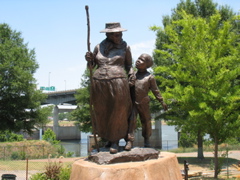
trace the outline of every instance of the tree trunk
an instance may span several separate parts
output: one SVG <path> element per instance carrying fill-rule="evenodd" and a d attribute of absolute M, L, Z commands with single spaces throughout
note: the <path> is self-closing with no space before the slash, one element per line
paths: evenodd
<path fill-rule="evenodd" d="M 214 159 L 215 163 L 214 174 L 214 178 L 217 179 L 218 177 L 218 171 L 219 167 L 217 166 L 219 166 L 218 159 L 218 140 L 215 136 L 214 143 L 214 147 L 215 145 L 214 150 Z"/>
<path fill-rule="evenodd" d="M 202 137 L 201 132 L 199 129 L 198 134 L 197 140 L 198 146 L 198 154 L 197 158 L 203 160 L 204 159 L 203 150 L 203 135 Z"/>

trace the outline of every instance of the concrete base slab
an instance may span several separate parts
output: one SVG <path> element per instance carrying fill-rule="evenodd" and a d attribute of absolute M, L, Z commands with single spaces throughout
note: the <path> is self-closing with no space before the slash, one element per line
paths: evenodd
<path fill-rule="evenodd" d="M 182 180 L 182 178 L 179 167 L 176 155 L 173 153 L 161 152 L 158 159 L 142 161 L 140 162 L 130 162 L 111 164 L 105 165 L 101 165 L 91 162 L 86 159 L 81 159 L 75 162 L 72 167 L 72 171 L 71 175 L 70 180 Z"/>

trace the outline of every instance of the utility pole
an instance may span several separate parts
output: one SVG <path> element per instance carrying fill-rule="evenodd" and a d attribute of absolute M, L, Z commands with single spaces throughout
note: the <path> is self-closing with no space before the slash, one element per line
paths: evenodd
<path fill-rule="evenodd" d="M 48 86 L 50 89 L 50 76 L 51 72 L 49 72 L 48 81 Z"/>

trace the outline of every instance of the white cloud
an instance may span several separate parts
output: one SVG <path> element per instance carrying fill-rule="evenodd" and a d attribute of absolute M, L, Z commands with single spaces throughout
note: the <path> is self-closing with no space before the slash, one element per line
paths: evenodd
<path fill-rule="evenodd" d="M 155 47 L 155 40 L 151 40 L 149 41 L 141 42 L 136 44 L 130 45 L 131 50 L 133 59 L 135 62 L 139 56 L 143 53 L 146 53 L 152 56 L 153 51 Z"/>

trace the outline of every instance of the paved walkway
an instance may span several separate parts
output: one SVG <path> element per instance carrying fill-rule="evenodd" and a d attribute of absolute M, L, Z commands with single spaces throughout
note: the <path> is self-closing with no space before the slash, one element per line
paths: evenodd
<path fill-rule="evenodd" d="M 210 168 L 205 168 L 195 165 L 191 165 L 190 163 L 189 168 L 189 174 L 192 174 L 201 173 L 203 177 L 213 177 L 214 175 L 214 171 L 209 169 Z M 231 167 L 225 167 L 221 172 L 220 174 L 226 177 L 228 175 L 232 177 L 240 177 L 240 171 L 235 168 Z M 231 158 L 240 160 L 240 151 L 229 151 L 228 158 Z M 190 153 L 176 153 L 176 156 L 179 157 L 197 157 L 197 152 L 194 152 Z M 213 152 L 204 152 L 204 157 L 214 157 L 214 156 Z M 184 169 L 183 165 L 180 165 L 180 169 L 182 170 Z"/>
<path fill-rule="evenodd" d="M 240 151 L 229 151 L 228 156 L 228 158 L 231 158 L 240 160 Z M 176 153 L 177 157 L 197 157 L 197 152 L 192 152 L 190 153 Z M 214 156 L 213 152 L 204 152 L 204 157 L 214 157 Z"/>

